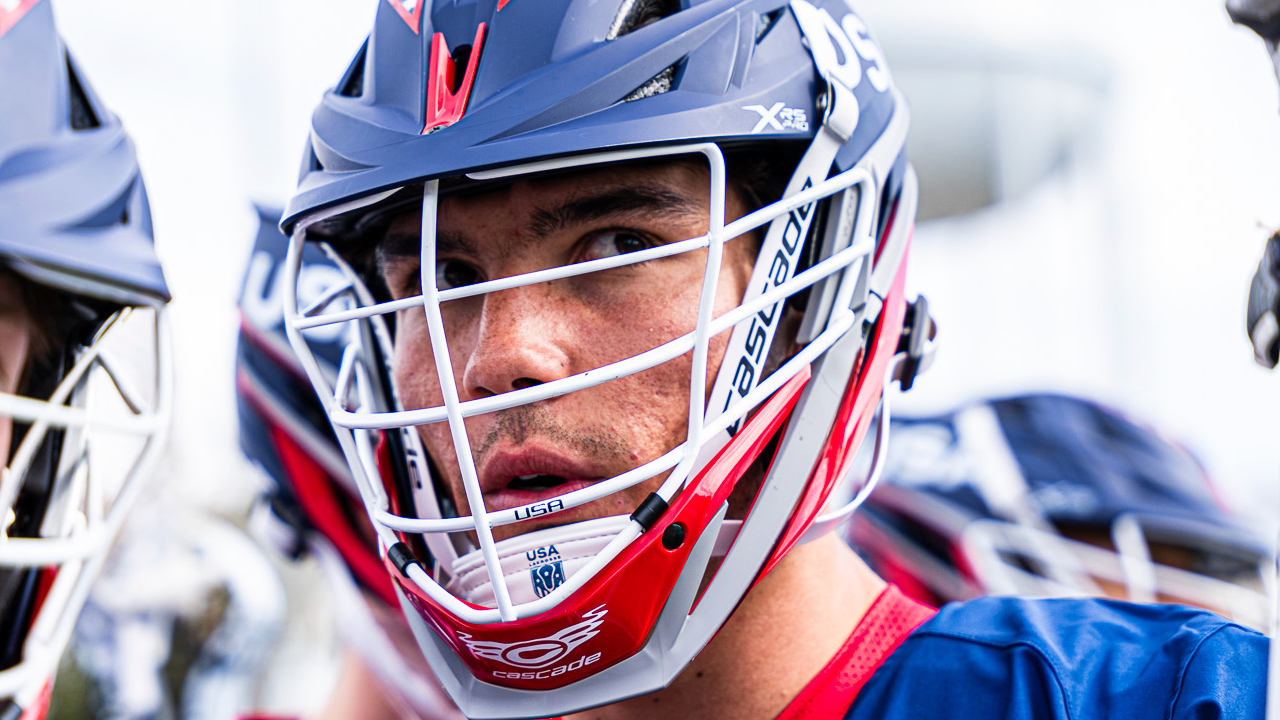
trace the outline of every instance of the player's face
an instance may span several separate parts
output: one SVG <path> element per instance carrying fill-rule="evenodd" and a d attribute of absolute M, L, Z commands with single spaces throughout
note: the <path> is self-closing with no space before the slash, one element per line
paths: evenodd
<path fill-rule="evenodd" d="M 22 297 L 17 278 L 10 273 L 0 272 L 0 393 L 11 394 L 15 392 L 27 354 L 30 338 L 30 319 L 22 301 Z M 0 462 L 7 461 L 12 433 L 12 419 L 0 414 Z"/>
<path fill-rule="evenodd" d="M 556 380 L 633 356 L 694 330 L 707 253 L 703 251 L 444 303 L 441 308 L 458 395 L 464 402 Z M 484 194 L 457 194 L 441 198 L 438 214 L 436 283 L 442 289 L 645 249 L 703 235 L 708 231 L 708 176 L 705 169 L 684 162 L 597 170 L 518 182 Z M 466 428 L 487 510 L 494 511 L 548 499 L 612 477 L 654 459 L 686 439 L 691 353 L 648 370 L 545 401 L 467 419 Z M 440 406 L 442 397 L 423 311 L 419 308 L 398 313 L 393 371 L 406 408 Z M 419 214 L 409 213 L 395 220 L 380 250 L 380 271 L 395 297 L 416 295 L 419 291 Z M 726 243 L 715 303 L 717 315 L 736 305 L 743 296 L 754 258 L 755 244 L 745 236 Z M 470 512 L 447 423 L 419 426 L 419 433 L 461 512 Z M 549 517 L 545 526 L 629 512 L 663 479 L 658 476 L 629 490 Z M 713 378 L 729 336 L 724 332 L 710 344 L 708 375 Z M 499 540 L 537 527 L 524 523 L 494 528 Z M 727 221 L 741 216 L 745 209 L 732 191 L 726 205 Z"/>

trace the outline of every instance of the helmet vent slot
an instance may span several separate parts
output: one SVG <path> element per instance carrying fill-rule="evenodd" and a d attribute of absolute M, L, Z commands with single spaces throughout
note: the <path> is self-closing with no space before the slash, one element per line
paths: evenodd
<path fill-rule="evenodd" d="M 755 38 L 755 42 L 758 44 L 781 17 L 785 9 L 778 9 L 776 10 L 762 14 L 759 18 L 756 29 Z"/>
<path fill-rule="evenodd" d="M 368 43 L 367 39 L 362 46 L 339 84 L 337 94 L 346 97 L 360 97 L 363 93 L 363 83 Z"/>
<path fill-rule="evenodd" d="M 623 102 L 629 102 L 665 93 L 672 89 L 677 65 L 672 65 L 663 70 L 624 98 Z"/>
<path fill-rule="evenodd" d="M 468 66 L 472 49 L 472 44 L 463 44 L 454 49 L 451 54 L 451 59 L 457 71 L 453 73 L 453 77 L 449 89 L 451 93 L 456 93 L 460 90 L 465 77 L 464 69 Z"/>
<path fill-rule="evenodd" d="M 606 36 L 606 40 L 612 40 L 623 36 L 657 20 L 676 14 L 681 9 L 679 0 L 623 0 L 613 23 Z"/>
<path fill-rule="evenodd" d="M 101 127 L 101 123 L 84 89 L 69 55 L 65 55 L 68 77 L 70 123 L 73 130 L 87 130 Z"/>

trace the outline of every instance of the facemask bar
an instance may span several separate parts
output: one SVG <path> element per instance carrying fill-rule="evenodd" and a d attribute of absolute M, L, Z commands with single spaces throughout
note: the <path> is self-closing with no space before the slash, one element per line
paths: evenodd
<path fill-rule="evenodd" d="M 878 485 L 884 468 L 887 455 L 890 420 L 890 401 L 888 391 L 892 381 L 897 377 L 901 364 L 905 359 L 905 354 L 899 354 L 889 366 L 882 387 L 877 426 L 870 467 L 863 481 L 850 499 L 817 517 L 799 543 L 803 544 L 816 540 L 835 530 L 850 518 L 853 512 L 862 505 Z M 724 556 L 736 537 L 744 521 L 733 519 L 724 519 L 721 524 L 721 530 L 712 557 Z"/>
<path fill-rule="evenodd" d="M 1095 579 L 1125 587 L 1129 601 L 1154 602 L 1162 595 L 1164 600 L 1182 601 L 1217 610 L 1250 627 L 1265 628 L 1270 616 L 1269 597 L 1263 560 L 1259 564 L 1259 578 L 1262 582 L 1262 591 L 1180 568 L 1153 563 L 1140 526 L 1130 515 L 1128 524 L 1112 529 L 1113 535 L 1138 532 L 1138 537 L 1125 539 L 1114 551 L 1038 529 L 1001 521 L 985 519 L 975 521 L 962 532 L 961 541 L 966 553 L 974 562 L 974 569 L 986 589 L 996 594 L 1040 596 L 1094 596 L 1103 594 Z M 1061 564 L 1065 558 L 1071 558 L 1071 566 L 1081 577 L 1062 578 L 1037 574 L 1021 567 L 1012 558 L 1028 558 L 1041 565 Z M 1142 545 L 1142 551 L 1134 556 L 1134 542 Z"/>
<path fill-rule="evenodd" d="M 0 491 L 0 514 L 9 515 L 21 489 L 21 480 L 29 470 L 33 458 L 51 428 L 97 430 L 146 438 L 145 445 L 126 477 L 125 488 L 146 474 L 145 469 L 154 463 L 168 430 L 171 392 L 171 351 L 169 347 L 167 315 L 162 308 L 155 311 L 156 355 L 156 399 L 154 407 L 132 385 L 110 353 L 102 348 L 101 340 L 84 349 L 47 402 L 0 393 L 0 414 L 32 424 L 14 454 L 14 462 L 6 470 L 5 482 Z M 86 558 L 101 547 L 102 533 L 113 536 L 109 523 L 105 528 L 97 523 L 104 517 L 98 515 L 88 517 L 87 535 L 56 539 L 32 538 L 6 538 L 0 546 L 0 566 L 33 566 L 60 563 L 72 558 Z M 103 418 L 74 403 L 74 397 L 85 389 L 95 369 L 109 381 L 130 414 L 124 417 Z M 76 462 L 59 467 L 60 481 L 77 475 L 84 458 L 78 456 Z M 100 489 L 85 488 L 91 507 L 103 508 Z M 102 333 L 107 334 L 122 320 L 118 318 L 109 323 Z M 118 497 L 124 497 L 123 486 Z"/>
<path fill-rule="evenodd" d="M 129 382 L 102 343 L 122 317 L 109 322 L 93 344 L 83 350 L 48 402 L 0 394 L 0 412 L 32 424 L 16 452 L 13 466 L 5 470 L 3 499 L 10 510 L 36 450 L 51 427 L 120 433 L 143 438 L 142 446 L 126 471 L 114 500 L 107 506 L 100 480 L 91 477 L 82 446 L 69 444 L 66 450 L 79 455 L 61 463 L 52 501 L 77 503 L 75 507 L 49 509 L 50 516 L 66 513 L 61 523 L 64 536 L 44 538 L 3 538 L 0 542 L 0 565 L 12 567 L 51 566 L 57 572 L 23 645 L 21 662 L 0 672 L 0 697 L 9 696 L 22 708 L 32 702 L 48 681 L 71 636 L 80 610 L 106 557 L 106 552 L 162 453 L 169 430 L 173 392 L 171 338 L 166 308 L 156 307 L 154 312 L 155 401 L 150 404 Z M 65 405 L 86 388 L 92 370 L 99 370 L 131 414 L 123 418 L 100 419 L 84 408 Z M 78 487 L 60 488 L 56 485 L 70 480 Z"/>
<path fill-rule="evenodd" d="M 703 319 L 696 331 L 636 356 L 583 374 L 481 400 L 461 402 L 446 407 L 372 414 L 343 407 L 361 359 L 348 352 L 334 384 L 323 383 L 326 405 L 336 425 L 356 430 L 398 428 L 402 425 L 442 421 L 454 416 L 457 424 L 467 417 L 553 397 L 636 372 L 702 347 L 703 364 L 707 339 L 803 288 L 813 285 L 861 259 L 867 260 L 875 245 L 869 230 L 875 212 L 870 174 L 859 166 L 724 226 L 723 221 L 713 222 L 707 235 L 667 246 L 438 292 L 438 302 L 624 265 L 702 247 L 710 248 L 817 200 L 858 185 L 858 213 L 869 228 L 842 251 L 719 318 L 709 318 L 715 284 L 704 282 Z M 853 313 L 832 320 L 825 339 L 814 341 L 747 396 L 739 399 L 712 424 L 690 423 L 690 435 L 694 440 L 721 432 L 779 387 L 800 367 L 815 359 L 853 326 Z M 426 519 L 397 517 L 388 512 L 369 447 L 362 451 L 353 445 L 352 451 L 367 476 L 359 484 L 369 491 L 365 497 L 386 546 L 397 541 L 390 531 L 433 533 L 478 530 L 475 518 Z M 557 498 L 567 508 L 593 500 L 680 465 L 659 493 L 669 499 L 679 490 L 697 459 L 686 444 L 617 478 Z M 723 162 L 714 144 L 611 153 L 542 163 L 471 175 L 476 180 L 622 160 L 701 152 L 713 161 L 712 203 L 723 202 Z M 295 297 L 290 296 L 287 328 L 297 347 L 303 329 L 378 315 L 424 304 L 423 298 L 412 298 L 339 312 L 325 312 L 318 306 L 299 316 Z M 492 622 L 501 619 L 502 613 L 473 610 L 427 580 L 422 590 L 470 622 Z M 521 616 L 543 611 L 581 585 L 592 573 L 585 570 L 547 597 L 520 609 Z M 593 564 L 601 567 L 639 533 L 638 528 L 624 532 Z M 287 271 L 295 272 L 306 227 L 318 219 L 306 220 L 295 230 Z M 488 514 L 487 526 L 515 522 L 527 506 Z M 691 411 L 701 416 L 705 390 L 696 386 L 691 394 Z M 422 268 L 433 275 L 424 279 L 424 287 L 434 287 L 434 257 L 425 257 Z M 423 217 L 434 217 L 434 208 L 426 198 Z M 703 279 L 718 277 L 718 259 Z M 466 449 L 460 456 L 470 456 L 470 447 L 455 437 L 455 442 Z M 701 382 L 703 373 L 695 370 L 693 382 Z M 453 387 L 442 372 L 442 387 Z M 433 231 L 425 219 L 423 233 Z"/>

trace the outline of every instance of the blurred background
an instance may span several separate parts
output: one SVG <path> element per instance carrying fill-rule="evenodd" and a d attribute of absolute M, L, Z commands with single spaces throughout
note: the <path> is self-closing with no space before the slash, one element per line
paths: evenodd
<path fill-rule="evenodd" d="M 1280 378 L 1254 365 L 1243 322 L 1248 285 L 1266 237 L 1280 224 L 1280 110 L 1275 76 L 1258 37 L 1231 24 L 1219 0 L 1047 2 L 1043 0 L 866 0 L 858 4 L 914 109 L 909 151 L 920 175 L 922 200 L 908 284 L 927 295 L 940 328 L 941 347 L 934 366 L 896 407 L 928 413 L 982 396 L 1046 389 L 1081 394 L 1124 409 L 1188 447 L 1208 468 L 1223 501 L 1273 538 L 1280 513 Z M 172 518 L 192 508 L 240 524 L 261 480 L 238 452 L 233 385 L 237 295 L 258 221 L 252 201 L 281 205 L 291 193 L 311 106 L 344 71 L 371 23 L 376 0 L 227 0 L 220 2 L 54 0 L 60 28 L 86 76 L 134 137 L 150 194 L 159 249 L 172 289 L 179 378 L 173 442 L 165 469 L 152 485 L 153 516 Z M 262 707 L 306 712 L 318 708 L 335 673 L 337 652 L 325 598 L 306 569 L 277 565 L 288 590 L 289 640 L 279 645 L 257 702 Z"/>

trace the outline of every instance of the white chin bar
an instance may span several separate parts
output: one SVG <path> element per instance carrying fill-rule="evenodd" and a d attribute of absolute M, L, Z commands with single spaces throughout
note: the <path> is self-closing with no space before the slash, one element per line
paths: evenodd
<path fill-rule="evenodd" d="M 68 373 L 46 401 L 0 393 L 0 414 L 30 425 L 0 481 L 0 512 L 5 519 L 5 533 L 0 536 L 0 568 L 57 568 L 57 574 L 24 641 L 21 661 L 0 673 L 0 696 L 9 698 L 25 709 L 50 679 L 71 636 L 76 621 L 111 544 L 164 449 L 169 429 L 173 392 L 171 339 L 167 311 L 164 307 L 125 310 L 108 321 L 93 343 L 80 351 Z M 46 435 L 55 428 L 69 433 L 54 478 L 39 537 L 12 537 L 7 534 L 24 480 Z M 154 384 L 151 395 L 140 392 L 108 347 L 129 322 L 147 313 L 152 314 L 154 339 Z M 87 432 L 134 439 L 140 445 L 115 485 L 95 476 L 96 459 L 89 456 Z M 115 394 L 115 413 L 98 412 L 104 393 Z M 105 454 L 100 446 L 95 455 Z"/>
<path fill-rule="evenodd" d="M 489 577 L 503 578 L 502 561 L 493 541 L 492 528 L 529 518 L 544 502 L 493 512 L 486 512 L 464 423 L 465 418 L 545 400 L 639 372 L 692 352 L 689 418 L 708 418 L 705 422 L 690 422 L 686 442 L 624 474 L 555 498 L 562 510 L 583 505 L 670 471 L 656 494 L 668 503 L 729 436 L 726 431 L 855 327 L 854 293 L 867 287 L 848 274 L 861 262 L 867 274 L 875 246 L 876 178 L 862 165 L 825 179 L 731 223 L 724 224 L 725 170 L 720 149 L 713 142 L 675 147 L 634 149 L 546 161 L 469 175 L 472 179 L 485 180 L 607 163 L 697 153 L 708 158 L 710 174 L 709 230 L 705 235 L 646 250 L 438 291 L 435 286 L 436 181 L 425 183 L 422 218 L 422 295 L 378 304 L 352 269 L 335 254 L 331 255 L 350 280 L 300 311 L 297 300 L 297 277 L 307 228 L 322 219 L 381 202 L 394 190 L 337 207 L 301 221 L 293 232 L 286 264 L 286 331 L 326 407 L 384 549 L 398 542 L 395 532 L 424 534 L 428 546 L 446 571 L 457 554 L 445 533 L 474 533 Z M 609 269 L 702 249 L 708 252 L 696 329 L 633 357 L 568 377 L 481 399 L 462 401 L 457 395 L 439 303 Z M 724 242 L 834 195 L 857 187 L 846 215 L 857 220 L 849 244 L 811 267 L 715 318 L 712 313 Z M 824 329 L 778 369 L 718 412 L 707 412 L 706 368 L 709 339 L 775 306 L 797 292 L 831 279 L 831 287 L 845 274 Z M 368 320 L 364 326 L 384 358 L 391 356 L 391 341 L 382 314 L 423 307 L 444 399 L 443 406 L 405 410 L 398 406 L 382 412 L 368 367 L 370 351 L 355 342 L 347 347 L 335 378 L 327 377 L 306 345 L 306 330 L 332 324 Z M 375 457 L 376 430 L 395 430 L 435 422 L 448 422 L 472 513 L 464 517 L 405 517 L 392 514 Z M 631 521 L 594 558 L 554 591 L 532 602 L 514 604 L 503 581 L 492 585 L 496 609 L 474 609 L 447 591 L 417 565 L 409 565 L 409 576 L 423 592 L 462 620 L 478 624 L 513 620 L 545 612 L 568 597 L 640 535 L 641 525 Z M 411 471 L 429 488 L 416 431 L 402 432 Z M 331 306 L 344 297 L 356 300 L 356 309 L 334 310 Z M 840 517 L 820 518 L 823 526 L 834 526 Z"/>

